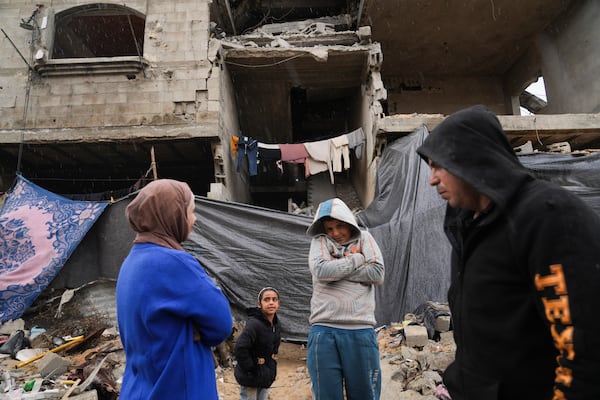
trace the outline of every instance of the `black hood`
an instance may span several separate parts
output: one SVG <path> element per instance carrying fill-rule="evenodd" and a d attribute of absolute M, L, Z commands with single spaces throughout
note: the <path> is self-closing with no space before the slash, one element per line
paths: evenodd
<path fill-rule="evenodd" d="M 454 175 L 468 183 L 481 193 L 491 198 L 495 204 L 503 208 L 521 184 L 531 177 L 527 169 L 521 164 L 507 138 L 497 117 L 483 106 L 479 105 L 462 110 L 450 115 L 429 134 L 421 146 L 417 149 L 417 153 L 427 162 L 431 160 Z"/>
<path fill-rule="evenodd" d="M 270 323 L 267 318 L 261 309 L 257 307 L 250 307 L 246 308 L 246 310 L 248 317 L 253 317 L 267 323 L 269 325 L 271 325 L 271 321 Z M 278 322 L 278 318 L 276 313 L 273 320 L 273 325 L 274 325 Z"/>

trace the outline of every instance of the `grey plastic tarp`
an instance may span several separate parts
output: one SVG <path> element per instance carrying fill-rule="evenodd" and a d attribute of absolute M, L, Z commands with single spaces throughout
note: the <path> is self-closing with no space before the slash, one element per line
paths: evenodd
<path fill-rule="evenodd" d="M 376 317 L 380 325 L 402 320 L 405 314 L 413 311 L 421 304 L 427 301 L 444 302 L 449 284 L 449 271 L 448 264 L 450 248 L 442 228 L 442 223 L 446 204 L 428 184 L 429 168 L 421 159 L 416 152 L 417 147 L 422 143 L 427 132 L 422 128 L 411 134 L 396 140 L 386 147 L 382 155 L 378 168 L 375 198 L 368 208 L 358 215 L 359 224 L 367 226 L 382 249 L 386 270 L 385 283 L 376 290 Z"/>
<path fill-rule="evenodd" d="M 401 321 L 407 312 L 412 312 L 427 301 L 445 302 L 449 281 L 450 247 L 442 228 L 446 204 L 428 184 L 429 168 L 417 155 L 416 150 L 428 133 L 426 128 L 422 127 L 410 134 L 394 141 L 384 150 L 378 169 L 375 199 L 366 210 L 358 215 L 359 222 L 369 228 L 382 249 L 386 264 L 386 281 L 376 292 L 377 306 L 376 315 L 379 323 Z M 552 181 L 581 196 L 596 212 L 600 213 L 600 153 L 577 158 L 569 154 L 540 153 L 519 156 L 520 161 L 539 178 Z"/>
<path fill-rule="evenodd" d="M 307 336 L 311 283 L 307 262 L 310 240 L 304 233 L 313 218 L 252 206 L 197 197 L 196 213 L 198 220 L 190 240 L 184 243 L 185 248 L 196 256 L 230 300 L 235 319 L 245 320 L 245 308 L 255 305 L 257 291 L 264 286 L 275 286 L 281 293 L 281 305 L 279 313 L 285 339 L 305 341 Z M 401 320 L 405 313 L 413 311 L 427 301 L 445 302 L 449 281 L 449 246 L 441 227 L 446 204 L 428 184 L 429 169 L 415 151 L 428 132 L 423 128 L 388 144 L 379 161 L 375 200 L 358 217 L 361 224 L 368 228 L 380 245 L 385 258 L 386 282 L 376 290 L 377 309 L 376 315 L 379 326 Z M 108 207 L 52 283 L 51 288 L 75 288 L 102 277 L 116 280 L 120 265 L 130 249 L 134 234 L 124 217 L 124 210 L 129 201 L 125 199 Z M 521 157 L 521 161 L 542 178 L 555 181 L 574 191 L 600 213 L 600 154 L 576 158 L 570 155 L 540 153 Z"/>
<path fill-rule="evenodd" d="M 280 292 L 280 308 L 278 315 L 282 325 L 282 334 L 286 339 L 304 341 L 308 333 L 309 304 L 312 285 L 307 263 L 310 240 L 304 233 L 313 218 L 235 203 L 229 203 L 202 199 L 197 202 L 197 213 L 198 219 L 194 232 L 183 246 L 198 258 L 210 275 L 214 277 L 230 301 L 235 318 L 241 320 L 246 320 L 245 307 L 256 306 L 258 292 L 262 287 L 273 286 Z"/>
<path fill-rule="evenodd" d="M 258 291 L 265 286 L 273 286 L 280 292 L 282 304 L 279 313 L 285 338 L 289 340 L 305 341 L 308 331 L 309 301 L 312 287 L 307 262 L 310 240 L 304 233 L 313 218 L 243 204 L 213 200 L 196 196 L 196 211 L 197 221 L 188 241 L 183 243 L 185 249 L 195 256 L 223 291 L 230 301 L 234 318 L 241 321 L 246 319 L 245 307 L 256 306 Z M 66 288 L 76 288 L 99 279 L 117 279 L 120 266 L 130 250 L 135 234 L 125 218 L 125 209 L 133 196 L 110 205 L 79 245 L 47 290 Z"/>

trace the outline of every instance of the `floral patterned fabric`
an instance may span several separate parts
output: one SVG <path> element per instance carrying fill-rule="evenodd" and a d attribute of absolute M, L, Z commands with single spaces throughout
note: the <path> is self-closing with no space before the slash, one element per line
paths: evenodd
<path fill-rule="evenodd" d="M 0 214 L 0 323 L 19 318 L 56 275 L 85 235 L 107 206 L 109 202 L 74 201 L 52 193 L 30 182 L 19 175 L 18 180 L 12 191 L 7 194 Z"/>

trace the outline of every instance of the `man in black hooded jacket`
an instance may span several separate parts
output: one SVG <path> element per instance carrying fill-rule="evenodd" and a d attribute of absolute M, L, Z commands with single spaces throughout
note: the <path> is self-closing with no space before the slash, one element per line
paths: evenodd
<path fill-rule="evenodd" d="M 444 382 L 453 400 L 567 400 L 600 399 L 600 221 L 600 217 L 576 195 L 551 183 L 537 179 L 520 163 L 508 141 L 497 117 L 481 105 L 453 113 L 431 132 L 417 151 L 431 168 L 429 182 L 447 202 L 444 229 L 452 247 L 451 282 L 448 296 L 457 348 L 455 361 L 444 371 Z"/>

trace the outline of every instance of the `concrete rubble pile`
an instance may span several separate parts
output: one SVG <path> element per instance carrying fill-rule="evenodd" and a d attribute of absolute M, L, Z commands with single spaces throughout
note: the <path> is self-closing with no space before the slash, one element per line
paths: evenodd
<path fill-rule="evenodd" d="M 383 379 L 381 400 L 451 400 L 442 383 L 441 374 L 454 359 L 456 349 L 452 334 L 450 314 L 447 304 L 428 302 L 416 308 L 414 313 L 405 314 L 403 321 L 386 326 L 379 330 L 378 335 Z"/>
<path fill-rule="evenodd" d="M 19 319 L 3 324 L 0 329 L 0 400 L 29 399 L 71 399 L 86 400 L 118 398 L 118 380 L 122 373 L 125 360 L 118 334 L 114 328 L 95 327 L 88 320 L 73 320 L 73 326 L 79 324 L 87 328 L 74 333 L 81 333 L 77 336 L 67 335 L 61 336 L 39 327 L 25 329 L 25 320 Z"/>
<path fill-rule="evenodd" d="M 118 399 L 125 363 L 125 357 L 115 322 L 104 316 L 78 316 L 75 303 L 70 311 L 66 309 L 59 318 L 50 305 L 35 314 L 27 313 L 23 318 L 0 325 L 0 400 L 29 399 L 48 399 L 113 400 Z M 382 370 L 382 400 L 394 400 L 417 399 L 421 400 L 448 399 L 441 382 L 441 374 L 454 359 L 455 345 L 452 336 L 449 311 L 446 304 L 428 302 L 410 314 L 405 315 L 404 320 L 377 328 Z M 235 332 L 226 344 L 215 349 L 216 373 L 222 400 L 232 400 L 239 397 L 233 375 L 232 361 L 227 349 L 233 348 L 236 337 Z M 310 399 L 310 382 L 305 364 L 305 357 L 294 354 L 298 372 L 295 377 L 279 376 L 277 381 L 294 380 L 279 384 L 295 390 L 297 394 L 293 399 Z M 225 382 L 229 382 L 229 389 L 221 393 Z M 297 343 L 298 347 L 305 356 L 305 346 Z M 272 392 L 277 398 L 281 398 L 280 393 Z"/>

